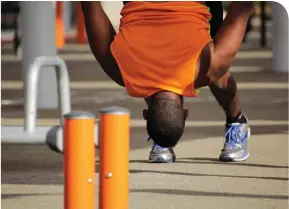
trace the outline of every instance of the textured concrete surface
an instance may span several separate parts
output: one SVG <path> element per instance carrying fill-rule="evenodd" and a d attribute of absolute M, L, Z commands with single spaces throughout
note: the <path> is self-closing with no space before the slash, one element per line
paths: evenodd
<path fill-rule="evenodd" d="M 187 209 L 196 208 L 207 209 L 252 208 L 256 209 L 287 208 L 288 198 L 288 139 L 286 134 L 268 134 L 266 135 L 252 135 L 250 142 L 251 157 L 246 162 L 238 163 L 222 163 L 217 160 L 222 140 L 218 137 L 200 139 L 191 141 L 183 141 L 177 146 L 178 160 L 173 164 L 149 164 L 145 161 L 149 148 L 138 149 L 130 152 L 130 209 L 141 209 L 154 208 L 158 209 L 179 208 Z M 63 175 L 60 169 L 52 173 L 44 170 L 31 170 L 27 167 L 27 171 L 19 173 L 14 171 L 7 171 L 2 177 L 2 208 L 9 209 L 21 209 L 25 208 L 44 209 L 63 209 Z M 98 182 L 96 182 L 96 192 L 95 197 L 98 203 Z M 96 181 L 99 176 L 96 172 Z M 99 165 L 96 164 L 96 171 Z"/>

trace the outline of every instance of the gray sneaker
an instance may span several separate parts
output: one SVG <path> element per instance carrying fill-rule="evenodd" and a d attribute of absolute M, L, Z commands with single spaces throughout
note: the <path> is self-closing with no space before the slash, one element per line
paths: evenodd
<path fill-rule="evenodd" d="M 248 124 L 246 123 L 234 123 L 232 124 L 227 124 L 225 136 L 225 142 L 219 158 L 220 161 L 242 161 L 246 160 L 249 156 L 248 144 L 248 140 L 250 136 L 250 128 Z"/>
<path fill-rule="evenodd" d="M 173 148 L 164 148 L 154 143 L 151 151 L 149 157 L 149 162 L 152 163 L 170 163 L 175 162 L 176 158 L 175 154 L 173 150 Z"/>

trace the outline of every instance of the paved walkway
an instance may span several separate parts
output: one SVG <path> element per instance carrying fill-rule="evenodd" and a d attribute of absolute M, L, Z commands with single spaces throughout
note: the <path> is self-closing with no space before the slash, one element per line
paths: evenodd
<path fill-rule="evenodd" d="M 283 209 L 287 208 L 288 198 L 288 143 L 287 134 L 253 135 L 250 141 L 251 156 L 247 162 L 239 163 L 222 163 L 217 161 L 216 157 L 219 153 L 221 141 L 219 137 L 208 138 L 191 141 L 183 141 L 177 146 L 178 160 L 173 164 L 148 164 L 145 160 L 150 149 L 146 148 L 130 151 L 130 209 L 174 209 L 178 208 L 187 209 L 195 208 L 200 209 L 241 209 L 245 208 L 260 209 L 270 209 L 274 208 Z M 22 209 L 26 208 L 41 209 L 63 209 L 63 176 L 62 172 L 47 173 L 43 171 L 27 171 L 23 173 L 9 172 L 2 178 L 2 209 Z M 96 182 L 96 200 L 98 203 L 98 182 Z M 98 173 L 95 180 L 98 181 Z"/>

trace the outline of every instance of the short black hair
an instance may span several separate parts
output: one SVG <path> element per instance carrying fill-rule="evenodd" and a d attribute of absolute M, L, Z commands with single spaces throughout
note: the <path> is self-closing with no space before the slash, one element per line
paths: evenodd
<path fill-rule="evenodd" d="M 149 103 L 147 119 L 147 129 L 149 136 L 154 142 L 160 146 L 165 147 L 173 147 L 176 145 L 183 134 L 184 130 L 185 122 L 185 116 L 181 101 L 177 99 L 164 99 L 152 98 Z"/>

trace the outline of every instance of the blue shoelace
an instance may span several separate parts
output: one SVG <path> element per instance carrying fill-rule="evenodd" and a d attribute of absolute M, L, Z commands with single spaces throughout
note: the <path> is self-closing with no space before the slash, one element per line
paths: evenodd
<path fill-rule="evenodd" d="M 236 147 L 236 144 L 241 144 L 243 139 L 242 139 L 241 124 L 239 125 L 231 125 L 228 129 L 225 134 L 226 141 L 225 143 L 227 147 L 234 148 Z"/>

